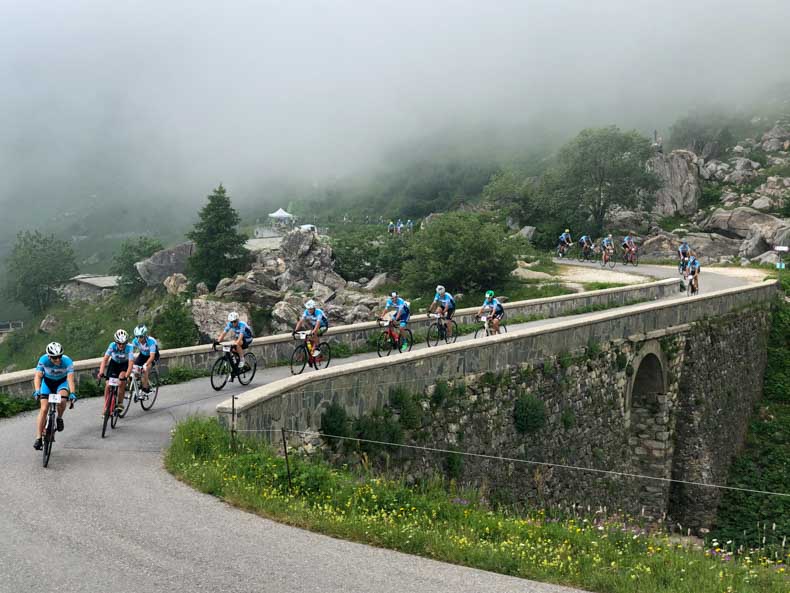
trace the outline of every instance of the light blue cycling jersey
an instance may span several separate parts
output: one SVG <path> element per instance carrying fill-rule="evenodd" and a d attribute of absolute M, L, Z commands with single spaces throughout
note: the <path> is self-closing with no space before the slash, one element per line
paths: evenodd
<path fill-rule="evenodd" d="M 136 348 L 141 354 L 145 356 L 149 356 L 153 353 L 156 353 L 158 349 L 158 345 L 156 340 L 148 336 L 145 338 L 145 342 L 141 342 L 139 338 L 134 338 L 132 344 L 133 348 Z"/>
<path fill-rule="evenodd" d="M 439 295 L 439 293 L 435 293 L 434 302 L 438 302 L 441 306 L 446 306 L 449 308 L 455 308 L 456 304 L 454 299 L 450 293 L 446 292 L 445 291 L 444 295 Z"/>
<path fill-rule="evenodd" d="M 320 319 L 320 326 L 328 326 L 328 320 L 324 312 L 320 308 L 315 308 L 314 313 L 311 314 L 308 309 L 305 309 L 301 318 L 307 321 L 314 326 L 316 322 Z"/>
<path fill-rule="evenodd" d="M 605 247 L 612 246 L 614 244 L 612 239 L 607 237 L 602 240 L 601 245 Z"/>
<path fill-rule="evenodd" d="M 127 363 L 133 356 L 133 345 L 128 343 L 119 349 L 116 342 L 111 342 L 106 351 L 104 356 L 108 356 L 113 361 L 117 363 Z"/>
<path fill-rule="evenodd" d="M 633 238 L 629 235 L 623 238 L 623 243 L 625 244 L 629 244 L 633 242 Z"/>
<path fill-rule="evenodd" d="M 582 244 L 588 243 L 592 243 L 592 241 L 587 235 L 583 235 L 579 240 L 579 243 Z"/>
<path fill-rule="evenodd" d="M 403 313 L 401 316 L 402 318 L 404 313 L 407 317 L 410 313 L 410 310 L 407 302 L 403 298 L 398 297 L 394 302 L 392 298 L 388 298 L 385 305 L 385 309 L 397 309 L 397 313 Z"/>
<path fill-rule="evenodd" d="M 39 358 L 35 371 L 42 372 L 44 377 L 51 380 L 56 381 L 64 380 L 68 375 L 74 373 L 73 360 L 69 357 L 64 355 L 58 363 L 53 362 L 46 354 Z"/>
<path fill-rule="evenodd" d="M 246 323 L 240 320 L 239 320 L 237 325 L 235 326 L 230 322 L 227 323 L 224 329 L 224 334 L 229 332 L 233 334 L 234 339 L 238 339 L 242 332 L 246 338 L 253 338 L 253 333 L 252 328 Z"/>
<path fill-rule="evenodd" d="M 492 300 L 484 299 L 482 306 L 484 308 L 488 308 L 493 309 L 494 313 L 499 315 L 503 310 L 503 306 L 497 298 L 492 298 Z"/>
<path fill-rule="evenodd" d="M 569 242 L 571 241 L 571 237 L 570 233 L 562 233 L 559 238 L 560 243 L 561 242 Z"/>
<path fill-rule="evenodd" d="M 698 270 L 702 267 L 699 260 L 695 258 L 689 260 L 688 265 L 689 267 L 693 269 Z"/>
<path fill-rule="evenodd" d="M 679 247 L 679 251 L 684 253 L 688 253 L 690 250 L 690 246 L 687 242 L 683 242 Z"/>

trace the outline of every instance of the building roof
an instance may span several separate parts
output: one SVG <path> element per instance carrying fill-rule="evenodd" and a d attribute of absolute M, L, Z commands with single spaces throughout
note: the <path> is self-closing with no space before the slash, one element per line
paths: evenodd
<path fill-rule="evenodd" d="M 95 275 L 87 274 L 82 274 L 71 278 L 71 281 L 92 286 L 100 289 L 113 288 L 117 287 L 120 276 Z"/>

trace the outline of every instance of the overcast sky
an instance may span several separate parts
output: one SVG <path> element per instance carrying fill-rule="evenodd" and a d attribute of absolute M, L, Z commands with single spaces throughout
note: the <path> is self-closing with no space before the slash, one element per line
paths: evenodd
<path fill-rule="evenodd" d="M 376 2 L 369 0 L 344 1 L 219 2 L 152 0 L 0 0 L 0 209 L 5 211 L 22 196 L 28 206 L 92 193 L 120 198 L 131 195 L 204 196 L 220 179 L 237 194 L 254 194 L 267 177 L 289 175 L 308 180 L 357 172 L 378 161 L 389 146 L 438 129 L 493 123 L 568 120 L 594 125 L 648 126 L 707 101 L 736 102 L 761 86 L 790 75 L 790 0 L 569 0 Z"/>

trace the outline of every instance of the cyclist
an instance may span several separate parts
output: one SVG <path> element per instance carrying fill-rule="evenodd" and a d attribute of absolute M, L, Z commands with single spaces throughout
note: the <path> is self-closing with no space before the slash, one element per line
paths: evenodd
<path fill-rule="evenodd" d="M 487 311 L 492 315 L 491 321 L 495 334 L 499 334 L 499 330 L 500 322 L 504 315 L 504 310 L 503 306 L 499 300 L 495 298 L 495 294 L 493 290 L 489 290 L 485 293 L 485 297 L 482 305 L 477 315 L 478 317 Z"/>
<path fill-rule="evenodd" d="M 328 318 L 321 309 L 317 308 L 314 300 L 310 299 L 305 304 L 305 309 L 295 328 L 294 333 L 300 330 L 303 325 L 311 330 L 310 342 L 312 346 L 312 356 L 317 357 L 321 354 L 318 348 L 319 342 L 319 337 L 327 331 L 328 327 Z"/>
<path fill-rule="evenodd" d="M 228 334 L 232 334 L 232 338 L 233 342 L 232 351 L 237 354 L 239 361 L 244 365 L 244 350 L 249 347 L 253 339 L 253 331 L 250 325 L 240 320 L 238 312 L 233 311 L 228 314 L 227 323 L 223 330 L 214 341 L 214 345 L 219 344 Z M 230 378 L 232 382 L 234 375 L 238 375 L 239 369 L 235 357 L 231 357 L 234 368 Z"/>
<path fill-rule="evenodd" d="M 558 243 L 559 254 L 562 258 L 567 250 L 571 247 L 573 242 L 571 236 L 570 231 L 567 227 L 564 232 L 559 236 Z"/>
<path fill-rule="evenodd" d="M 593 247 L 594 243 L 590 237 L 585 234 L 578 240 L 579 247 L 584 255 L 587 256 Z"/>
<path fill-rule="evenodd" d="M 410 312 L 409 303 L 398 295 L 397 291 L 392 291 L 390 296 L 386 301 L 384 309 L 379 317 L 384 319 L 390 310 L 394 310 L 395 314 L 392 319 L 398 323 L 400 344 L 401 351 L 408 350 L 408 344 L 404 330 L 410 318 Z"/>
<path fill-rule="evenodd" d="M 697 293 L 699 292 L 699 278 L 701 271 L 701 265 L 698 259 L 692 254 L 689 258 L 687 265 L 688 266 L 689 274 L 690 281 L 694 284 L 694 292 Z"/>
<path fill-rule="evenodd" d="M 627 259 L 630 253 L 636 253 L 637 248 L 635 244 L 634 239 L 630 233 L 623 238 L 622 243 L 622 247 L 624 251 Z"/>
<path fill-rule="evenodd" d="M 681 272 L 684 270 L 688 262 L 688 258 L 692 253 L 690 246 L 687 241 L 684 240 L 680 245 L 678 249 L 678 253 L 680 262 L 680 266 Z"/>
<path fill-rule="evenodd" d="M 428 316 L 434 311 L 434 309 L 441 313 L 446 320 L 452 319 L 453 314 L 456 308 L 456 304 L 455 300 L 451 294 L 445 291 L 445 287 L 441 285 L 437 285 L 434 299 L 429 308 Z M 447 336 L 452 336 L 452 324 L 446 324 Z"/>
<path fill-rule="evenodd" d="M 63 355 L 63 349 L 60 343 L 52 342 L 46 348 L 46 353 L 39 358 L 35 371 L 34 380 L 35 391 L 33 397 L 40 401 L 40 408 L 36 423 L 36 438 L 33 445 L 34 449 L 41 450 L 43 445 L 41 436 L 44 430 L 49 407 L 48 396 L 54 393 L 59 393 L 62 399 L 57 409 L 56 427 L 58 431 L 64 431 L 64 423 L 62 418 L 68 402 L 76 400 L 73 362 L 70 357 Z"/>
<path fill-rule="evenodd" d="M 133 363 L 143 368 L 142 389 L 145 393 L 150 393 L 149 380 L 149 373 L 153 364 L 159 360 L 160 355 L 157 341 L 148 335 L 148 330 L 145 325 L 141 324 L 134 328 L 134 338 L 131 345 L 139 352 Z"/>
<path fill-rule="evenodd" d="M 126 331 L 122 329 L 118 329 L 114 335 L 114 341 L 110 343 L 105 353 L 100 366 L 99 373 L 99 377 L 112 378 L 118 378 L 120 381 L 116 403 L 116 410 L 122 411 L 126 384 L 126 379 L 130 374 L 134 360 L 133 353 L 133 347 L 128 341 L 128 335 Z M 110 385 L 105 384 L 105 400 L 106 402 Z"/>
<path fill-rule="evenodd" d="M 613 239 L 611 232 L 601 242 L 602 257 L 606 254 L 607 259 L 611 259 L 613 257 L 615 245 Z"/>

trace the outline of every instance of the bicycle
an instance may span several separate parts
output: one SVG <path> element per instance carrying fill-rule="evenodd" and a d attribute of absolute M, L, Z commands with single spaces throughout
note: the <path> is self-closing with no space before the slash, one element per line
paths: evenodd
<path fill-rule="evenodd" d="M 47 468 L 50 458 L 53 444 L 55 441 L 57 410 L 57 406 L 62 402 L 62 396 L 58 393 L 53 393 L 48 395 L 48 410 L 47 419 L 44 432 L 42 435 L 43 467 Z M 69 406 L 69 410 L 74 407 L 74 402 L 72 401 Z"/>
<path fill-rule="evenodd" d="M 683 272 L 683 276 L 684 282 L 686 286 L 686 294 L 690 297 L 696 295 L 698 291 L 693 280 L 694 279 L 689 279 L 690 274 L 690 270 L 688 266 L 686 266 Z"/>
<path fill-rule="evenodd" d="M 133 365 L 132 369 L 132 373 L 127 386 L 127 391 L 125 401 L 124 411 L 121 415 L 122 419 L 131 406 L 131 402 L 139 402 L 143 410 L 147 411 L 152 408 L 157 398 L 160 381 L 156 362 L 154 362 L 149 371 L 149 393 L 145 393 L 142 388 L 142 367 L 138 365 Z"/>
<path fill-rule="evenodd" d="M 491 324 L 493 317 L 491 313 L 482 315 L 476 317 L 479 321 L 483 323 L 483 326 L 479 328 L 475 331 L 474 338 L 483 337 L 483 336 L 487 337 L 491 335 L 497 335 L 494 331 Z M 500 333 L 507 333 L 507 329 L 503 322 L 504 322 L 504 314 L 500 321 L 499 329 Z"/>
<path fill-rule="evenodd" d="M 451 319 L 447 320 L 442 313 L 428 313 L 429 318 L 436 319 L 428 328 L 426 343 L 429 347 L 438 345 L 439 340 L 443 340 L 448 344 L 456 343 L 458 332 L 457 323 Z M 452 335 L 447 330 L 447 325 L 452 326 Z"/>
<path fill-rule="evenodd" d="M 606 267 L 607 265 L 611 268 L 614 268 L 616 264 L 616 260 L 614 250 L 611 251 L 604 247 L 601 251 L 601 256 L 600 261 L 601 267 Z"/>
<path fill-rule="evenodd" d="M 302 341 L 302 343 L 296 346 L 291 356 L 290 365 L 290 370 L 293 375 L 297 375 L 302 373 L 308 364 L 317 370 L 320 370 L 328 367 L 331 360 L 331 348 L 327 342 L 320 342 L 318 348 L 319 356 L 315 356 L 312 344 L 310 338 L 312 332 L 308 331 L 291 332 L 293 337 Z"/>
<path fill-rule="evenodd" d="M 559 244 L 556 249 L 556 258 L 563 258 L 567 255 L 570 259 L 570 252 L 571 246 L 564 244 Z"/>
<path fill-rule="evenodd" d="M 685 257 L 681 258 L 678 264 L 678 271 L 679 275 L 683 276 L 688 262 L 688 257 Z"/>
<path fill-rule="evenodd" d="M 579 249 L 578 258 L 579 262 L 591 261 L 593 258 L 594 252 L 592 247 L 586 245 Z"/>
<path fill-rule="evenodd" d="M 212 366 L 210 380 L 212 388 L 216 391 L 221 390 L 226 384 L 231 377 L 236 377 L 241 385 L 247 385 L 252 381 L 257 369 L 257 359 L 252 352 L 244 352 L 244 365 L 242 368 L 239 355 L 234 351 L 231 344 L 221 344 L 222 350 L 222 355 L 218 358 Z M 212 343 L 213 351 L 217 352 L 218 343 Z"/>
<path fill-rule="evenodd" d="M 398 324 L 392 317 L 378 320 L 378 325 L 384 329 L 377 340 L 377 353 L 379 357 L 388 356 L 392 351 L 401 352 L 401 337 Z M 406 352 L 411 351 L 413 344 L 413 335 L 410 329 L 403 328 L 404 338 L 406 341 Z"/>
<path fill-rule="evenodd" d="M 622 262 L 624 266 L 630 263 L 636 267 L 638 264 L 638 252 L 635 248 L 634 250 L 629 249 L 624 251 L 622 257 Z"/>
<path fill-rule="evenodd" d="M 108 377 L 107 382 L 109 388 L 105 397 L 105 405 L 103 415 L 102 431 L 101 435 L 103 439 L 106 434 L 106 430 L 108 422 L 113 430 L 116 426 L 120 413 L 116 408 L 118 387 L 122 381 L 116 377 Z"/>

